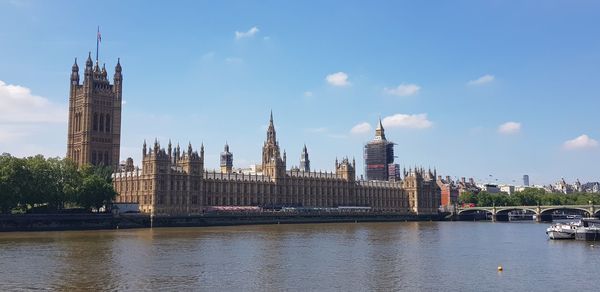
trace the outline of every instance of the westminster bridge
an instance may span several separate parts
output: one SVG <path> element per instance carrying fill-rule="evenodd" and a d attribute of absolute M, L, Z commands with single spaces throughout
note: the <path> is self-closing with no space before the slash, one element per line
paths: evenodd
<path fill-rule="evenodd" d="M 480 207 L 457 207 L 454 212 L 459 218 L 463 218 L 469 215 L 473 216 L 479 213 L 486 213 L 491 215 L 493 221 L 508 221 L 509 212 L 514 211 L 526 211 L 535 214 L 536 221 L 552 221 L 552 214 L 556 211 L 562 211 L 583 213 L 587 217 L 600 217 L 600 209 L 591 203 L 590 205 L 547 205 L 525 206 L 502 206 Z"/>

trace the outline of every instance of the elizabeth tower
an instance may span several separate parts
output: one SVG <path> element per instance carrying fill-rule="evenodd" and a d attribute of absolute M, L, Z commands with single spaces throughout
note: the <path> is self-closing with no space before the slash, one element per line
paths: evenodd
<path fill-rule="evenodd" d="M 83 84 L 80 84 L 79 69 L 76 59 L 72 68 L 69 101 L 69 115 L 67 157 L 71 159 L 79 166 L 86 164 L 110 166 L 116 169 L 119 164 L 122 99 L 122 69 L 119 61 L 117 62 L 112 85 L 107 77 L 107 72 L 104 65 L 100 68 L 97 59 L 95 66 L 89 54 L 85 67 Z"/>

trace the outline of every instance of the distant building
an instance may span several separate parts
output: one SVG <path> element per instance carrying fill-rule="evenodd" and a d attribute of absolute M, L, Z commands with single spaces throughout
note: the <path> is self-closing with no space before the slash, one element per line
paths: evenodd
<path fill-rule="evenodd" d="M 598 182 L 587 182 L 589 183 L 585 183 L 583 186 L 584 191 L 588 193 L 600 193 L 600 183 Z"/>
<path fill-rule="evenodd" d="M 468 192 L 476 194 L 480 192 L 481 190 L 476 184 L 473 178 L 469 178 L 468 182 L 465 177 L 462 177 L 458 183 L 457 183 L 459 190 L 459 195 Z"/>
<path fill-rule="evenodd" d="M 300 165 L 299 170 L 302 171 L 306 172 L 310 172 L 310 161 L 309 156 L 306 145 L 305 143 L 300 157 Z"/>
<path fill-rule="evenodd" d="M 220 154 L 220 168 L 222 173 L 231 173 L 233 168 L 233 153 L 230 152 L 228 143 L 226 143 L 224 147 L 224 151 Z"/>
<path fill-rule="evenodd" d="M 513 195 L 511 194 L 515 193 L 515 186 L 511 185 L 503 185 L 499 186 L 500 191 L 508 194 L 509 195 Z"/>
<path fill-rule="evenodd" d="M 454 205 L 458 203 L 459 189 L 458 185 L 457 185 L 451 180 L 450 176 L 446 176 L 446 180 L 442 179 L 442 176 L 438 176 L 437 180 L 437 184 L 441 191 L 441 206 L 446 207 Z"/>
<path fill-rule="evenodd" d="M 523 174 L 523 186 L 527 187 L 528 185 L 529 187 L 529 177 L 526 173 L 524 176 Z"/>
<path fill-rule="evenodd" d="M 400 168 L 398 164 L 393 164 L 393 163 L 388 165 L 388 180 L 391 181 L 400 181 L 401 179 L 401 175 Z"/>
<path fill-rule="evenodd" d="M 389 164 L 394 163 L 394 143 L 387 141 L 385 135 L 381 120 L 379 120 L 379 124 L 376 131 L 374 140 L 366 144 L 364 148 L 364 153 L 365 175 L 367 180 L 372 180 L 385 181 L 389 180 Z"/>
<path fill-rule="evenodd" d="M 492 194 L 501 192 L 501 190 L 499 186 L 495 184 L 491 184 L 487 183 L 489 184 L 483 184 L 478 186 L 481 190 Z"/>

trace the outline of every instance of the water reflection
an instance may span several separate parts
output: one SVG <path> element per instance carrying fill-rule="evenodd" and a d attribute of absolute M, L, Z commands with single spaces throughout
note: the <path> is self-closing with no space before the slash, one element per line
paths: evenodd
<path fill-rule="evenodd" d="M 440 290 L 449 291 L 474 290 L 473 283 L 486 283 L 484 290 L 576 290 L 591 286 L 597 277 L 587 268 L 600 265 L 600 245 L 596 248 L 587 243 L 572 241 L 548 241 L 543 233 L 546 225 L 530 223 L 525 224 L 474 222 L 407 222 L 400 223 L 317 224 L 221 227 L 209 228 L 177 228 L 101 231 L 16 233 L 0 233 L 0 290 L 31 289 L 47 289 L 63 291 L 84 290 L 273 290 Z M 506 271 L 498 273 L 496 268 L 501 263 Z M 554 281 L 556 274 L 561 274 L 562 281 Z"/>

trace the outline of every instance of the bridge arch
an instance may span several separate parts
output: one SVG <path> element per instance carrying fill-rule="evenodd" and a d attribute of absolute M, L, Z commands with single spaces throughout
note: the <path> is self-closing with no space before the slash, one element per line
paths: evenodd
<path fill-rule="evenodd" d="M 483 211 L 484 212 L 488 213 L 493 215 L 493 212 L 490 207 L 469 207 L 471 208 L 467 208 L 459 210 L 457 214 L 460 215 L 465 215 Z"/>
<path fill-rule="evenodd" d="M 523 206 L 524 207 L 516 206 L 512 206 L 510 207 L 506 207 L 508 208 L 502 207 L 496 208 L 496 215 L 501 214 L 507 214 L 512 211 L 528 211 L 532 213 L 537 215 L 538 214 L 537 210 L 532 208 Z"/>
<path fill-rule="evenodd" d="M 554 211 L 559 210 L 571 210 L 571 211 L 575 210 L 584 212 L 587 216 L 591 216 L 595 214 L 591 214 L 590 210 L 585 208 L 580 207 L 560 206 L 556 206 L 558 207 L 554 207 L 543 209 L 542 210 L 540 215 L 547 215 Z M 598 215 L 600 211 L 600 210 L 595 213 L 597 215 Z"/>

